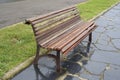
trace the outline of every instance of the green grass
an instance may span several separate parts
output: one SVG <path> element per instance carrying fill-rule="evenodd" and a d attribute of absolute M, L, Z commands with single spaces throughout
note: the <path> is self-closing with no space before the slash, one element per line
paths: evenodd
<path fill-rule="evenodd" d="M 89 1 L 81 4 L 77 4 L 79 5 L 77 6 L 80 12 L 81 17 L 86 20 L 88 20 L 92 18 L 96 15 L 103 11 L 104 10 L 108 8 L 112 5 L 119 1 L 120 1 L 120 0 L 87 0 Z"/>
<path fill-rule="evenodd" d="M 35 53 L 36 46 L 32 30 L 30 26 L 26 25 L 22 24 L 24 23 L 18 23 L 20 24 L 12 25 L 11 26 L 1 29 L 0 30 L 0 77 L 1 77 L 8 71 L 19 64 L 24 61 L 28 58 L 36 54 Z M 78 9 L 80 10 L 80 14 L 83 18 L 87 20 L 90 19 L 98 14 L 118 1 L 120 0 L 88 0 L 90 1 L 80 4 L 78 4 Z"/>
<path fill-rule="evenodd" d="M 16 66 L 20 63 L 24 61 L 31 56 L 33 56 L 35 52 L 35 43 L 31 27 L 20 23 L 21 24 L 14 25 L 16 26 L 9 27 L 2 29 L 0 29 L 0 77 L 3 76 L 4 73 Z"/>

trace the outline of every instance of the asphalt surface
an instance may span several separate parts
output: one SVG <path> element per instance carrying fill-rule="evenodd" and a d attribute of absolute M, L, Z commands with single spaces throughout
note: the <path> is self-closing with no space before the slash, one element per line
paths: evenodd
<path fill-rule="evenodd" d="M 28 18 L 39 15 L 51 12 L 56 10 L 61 9 L 68 6 L 80 3 L 81 2 L 87 1 L 85 0 L 0 0 L 0 28 L 16 23 L 23 21 L 27 18 Z"/>

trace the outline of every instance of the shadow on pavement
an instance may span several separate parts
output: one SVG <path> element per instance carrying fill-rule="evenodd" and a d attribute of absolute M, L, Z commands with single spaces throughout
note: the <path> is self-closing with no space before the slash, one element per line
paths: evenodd
<path fill-rule="evenodd" d="M 66 75 L 67 73 L 71 74 L 75 74 L 80 73 L 81 69 L 82 70 L 83 65 L 84 65 L 85 65 L 86 65 L 88 60 L 84 60 L 83 57 L 84 56 L 79 53 L 82 53 L 78 51 L 80 51 L 79 48 L 80 47 L 76 47 L 70 54 L 71 55 L 68 55 L 66 60 L 63 60 L 61 63 L 61 68 L 62 66 L 61 71 L 62 72 L 58 73 L 57 74 L 56 70 L 55 66 L 56 68 L 54 60 L 51 60 L 49 57 L 49 59 L 45 57 L 45 58 L 42 59 L 41 57 L 41 60 L 39 60 L 38 66 L 34 66 L 34 70 L 36 75 L 36 80 L 57 80 L 55 79 L 62 80 L 58 77 Z M 71 79 L 75 77 L 69 76 L 70 80 L 74 80 L 75 79 Z M 81 62 L 81 64 L 84 64 L 82 65 L 78 64 L 78 62 Z M 69 80 L 67 79 L 68 77 L 68 75 L 65 79 Z"/>

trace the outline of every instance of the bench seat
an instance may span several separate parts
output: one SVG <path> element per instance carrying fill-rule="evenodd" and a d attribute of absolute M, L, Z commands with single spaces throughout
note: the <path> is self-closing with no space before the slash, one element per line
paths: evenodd
<path fill-rule="evenodd" d="M 84 39 L 84 38 L 90 34 L 90 32 L 91 32 L 96 28 L 94 23 L 92 22 L 86 22 L 88 23 L 84 22 L 81 21 L 73 25 L 69 26 L 69 28 L 65 29 L 61 29 L 59 30 L 55 33 L 50 36 L 45 38 L 39 42 L 39 44 L 41 47 L 53 50 L 60 50 L 61 52 L 61 53 L 65 54 L 69 52 L 71 49 L 77 45 L 79 45 L 75 43 L 78 43 Z"/>

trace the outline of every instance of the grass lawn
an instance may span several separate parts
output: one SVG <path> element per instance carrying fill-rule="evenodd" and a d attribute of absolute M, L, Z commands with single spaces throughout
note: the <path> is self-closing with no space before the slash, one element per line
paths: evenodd
<path fill-rule="evenodd" d="M 120 1 L 120 0 L 87 0 L 89 1 L 82 4 L 78 4 L 78 8 L 80 12 L 80 14 L 82 17 L 83 18 L 86 20 L 88 20 L 92 18 L 96 15 L 100 13 L 104 10 L 108 8 L 112 5 L 119 1 Z"/>
<path fill-rule="evenodd" d="M 23 24 L 21 23 L 14 26 L 12 26 L 2 29 L 0 29 L 0 77 L 2 77 L 5 72 L 6 72 L 12 68 L 16 66 L 27 59 L 28 58 L 34 55 L 35 51 L 35 43 L 31 27 Z"/>
<path fill-rule="evenodd" d="M 1 77 L 8 71 L 19 64 L 24 61 L 28 58 L 34 55 L 35 55 L 35 48 L 36 50 L 35 42 L 32 30 L 30 26 L 26 25 L 22 24 L 24 23 L 18 23 L 20 24 L 12 25 L 11 26 L 1 29 L 0 30 L 0 77 Z M 120 0 L 87 0 L 89 1 L 81 4 L 77 4 L 79 5 L 77 6 L 80 12 L 80 14 L 84 19 L 88 20 L 95 16 L 104 10 L 108 8 L 115 3 L 119 1 Z"/>

